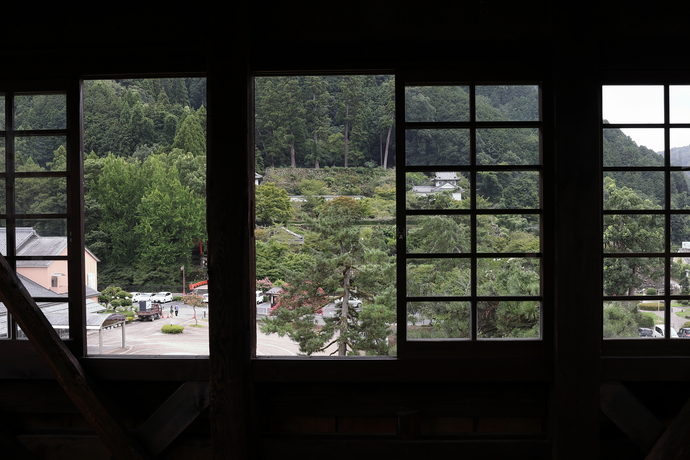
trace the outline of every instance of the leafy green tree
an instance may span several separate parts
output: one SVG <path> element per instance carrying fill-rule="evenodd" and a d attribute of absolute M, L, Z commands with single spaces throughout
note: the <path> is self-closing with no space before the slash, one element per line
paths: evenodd
<path fill-rule="evenodd" d="M 342 124 L 344 145 L 343 150 L 343 161 L 344 167 L 348 167 L 350 157 L 353 153 L 356 157 L 360 156 L 355 151 L 351 152 L 352 141 L 354 136 L 361 135 L 358 131 L 363 131 L 364 127 L 362 122 L 365 105 L 364 93 L 365 77 L 353 75 L 346 75 L 342 77 L 340 84 L 340 92 L 337 96 L 338 100 L 338 118 Z"/>
<path fill-rule="evenodd" d="M 388 326 L 394 319 L 394 264 L 385 252 L 367 249 L 356 223 L 359 219 L 357 209 L 343 200 L 326 205 L 318 219 L 309 220 L 308 225 L 312 232 L 306 245 L 314 258 L 289 274 L 288 282 L 272 315 L 262 321 L 261 330 L 266 333 L 273 332 L 288 336 L 299 344 L 302 352 L 309 354 L 325 350 L 334 345 L 339 355 L 366 353 L 387 354 L 390 349 L 387 340 Z M 335 292 L 342 293 L 342 301 L 338 304 L 335 317 L 324 318 L 324 325 L 319 328 L 314 327 L 315 317 L 333 298 Z M 360 299 L 366 298 L 366 302 L 360 311 L 351 307 L 349 302 L 356 292 Z"/>
<path fill-rule="evenodd" d="M 167 176 L 167 183 L 158 183 L 149 189 L 141 199 L 136 210 L 137 223 L 134 227 L 134 234 L 138 236 L 140 243 L 137 262 L 141 281 L 165 284 L 177 279 L 180 265 L 191 267 L 191 248 L 197 240 L 204 241 L 205 208 L 203 199 L 181 184 L 174 166 Z"/>
<path fill-rule="evenodd" d="M 606 214 L 604 221 L 603 243 L 605 253 L 630 253 L 661 252 L 664 248 L 664 230 L 663 219 L 654 214 L 625 214 L 625 211 L 650 209 L 661 209 L 650 200 L 641 198 L 635 191 L 627 187 L 618 188 L 614 179 L 604 178 L 604 209 L 621 211 L 621 214 Z M 658 280 L 663 274 L 663 267 L 653 259 L 634 257 L 606 257 L 604 261 L 604 290 L 609 295 L 633 295 L 644 279 Z"/>
<path fill-rule="evenodd" d="M 256 202 L 255 209 L 257 225 L 264 226 L 287 223 L 293 217 L 293 209 L 288 195 L 286 191 L 279 188 L 273 183 L 266 183 L 256 187 Z"/>
<path fill-rule="evenodd" d="M 193 317 L 197 326 L 198 322 L 196 308 L 199 307 L 203 307 L 204 303 L 202 297 L 198 295 L 194 294 L 188 294 L 182 297 L 182 301 L 187 305 L 192 306 L 194 313 Z"/>
<path fill-rule="evenodd" d="M 118 286 L 109 286 L 102 290 L 98 298 L 99 302 L 105 304 L 108 308 L 113 307 L 113 308 L 122 307 L 126 309 L 132 305 L 131 299 L 132 295 Z"/>
<path fill-rule="evenodd" d="M 305 92 L 307 96 L 305 102 L 306 130 L 310 137 L 310 141 L 309 152 L 307 156 L 317 170 L 320 166 L 320 162 L 326 157 L 326 142 L 328 138 L 331 121 L 329 114 L 330 95 L 328 91 L 328 86 L 324 77 L 316 76 L 309 76 L 305 78 L 306 84 Z"/>
<path fill-rule="evenodd" d="M 206 156 L 206 133 L 202 127 L 199 119 L 194 112 L 190 112 L 188 108 L 188 113 L 184 119 L 180 124 L 173 143 L 172 148 L 192 153 L 195 157 Z"/>
<path fill-rule="evenodd" d="M 603 313 L 603 338 L 626 338 L 638 337 L 639 315 L 635 306 L 630 302 L 613 302 L 604 306 Z"/>
<path fill-rule="evenodd" d="M 101 218 L 97 223 L 91 222 L 91 235 L 101 244 L 97 254 L 102 261 L 103 271 L 99 270 L 99 277 L 108 282 L 108 274 L 119 272 L 126 277 L 117 279 L 122 284 L 132 284 L 132 263 L 137 260 L 137 253 L 139 249 L 139 239 L 137 234 L 133 232 L 138 222 L 136 211 L 144 192 L 141 170 L 137 165 L 129 163 L 123 158 L 111 154 L 102 160 L 102 167 L 97 179 L 92 183 L 89 203 L 96 203 Z"/>

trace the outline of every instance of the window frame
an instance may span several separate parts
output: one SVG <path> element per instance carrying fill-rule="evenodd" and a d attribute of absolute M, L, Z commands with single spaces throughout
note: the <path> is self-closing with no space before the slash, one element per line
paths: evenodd
<path fill-rule="evenodd" d="M 671 295 L 670 290 L 670 261 L 676 253 L 670 252 L 671 244 L 671 234 L 670 221 L 671 215 L 690 215 L 690 210 L 671 209 L 671 172 L 684 171 L 688 168 L 670 165 L 670 129 L 675 128 L 690 128 L 690 123 L 671 123 L 669 115 L 669 86 L 690 84 L 690 71 L 648 71 L 626 72 L 610 70 L 602 72 L 599 81 L 598 143 L 599 149 L 598 178 L 601 189 L 599 196 L 599 228 L 603 229 L 604 216 L 614 214 L 645 214 L 661 216 L 664 220 L 664 250 L 660 252 L 640 253 L 647 257 L 658 257 L 664 259 L 665 293 L 650 297 L 652 300 L 665 300 L 665 334 L 663 338 L 654 338 L 650 339 L 641 337 L 604 339 L 603 334 L 603 319 L 599 325 L 598 331 L 600 338 L 602 357 L 642 357 L 680 355 L 687 355 L 690 345 L 690 341 L 671 337 L 669 331 L 671 324 L 671 300 L 690 299 L 690 295 Z M 636 212 L 627 212 L 623 210 L 605 210 L 603 198 L 603 179 L 605 171 L 626 171 L 628 170 L 658 171 L 664 174 L 664 207 L 660 210 L 643 210 Z M 606 128 L 627 128 L 658 128 L 664 130 L 664 165 L 657 167 L 626 167 L 604 166 L 603 148 L 603 133 Z M 603 123 L 603 90 L 604 86 L 663 86 L 664 120 L 659 123 Z M 612 254 L 604 252 L 603 243 L 599 252 L 600 305 L 603 310 L 603 302 L 613 297 L 604 295 L 603 265 L 605 258 Z M 617 296 L 625 300 L 643 300 L 644 297 Z"/>
<path fill-rule="evenodd" d="M 88 80 L 108 79 L 197 77 L 209 79 L 208 72 L 204 70 L 178 72 L 136 72 L 124 74 L 105 73 L 79 75 L 61 78 L 0 80 L 0 89 L 10 88 L 0 93 L 43 94 L 56 93 L 67 94 L 67 126 L 65 130 L 72 140 L 68 143 L 66 172 L 57 175 L 67 177 L 67 213 L 50 216 L 68 219 L 68 256 L 50 256 L 51 260 L 68 260 L 69 291 L 68 298 L 69 308 L 70 338 L 62 340 L 74 356 L 100 378 L 114 380 L 191 380 L 204 381 L 208 379 L 210 355 L 189 356 L 183 355 L 162 356 L 148 355 L 88 355 L 86 335 L 86 273 L 84 255 L 85 243 L 84 239 L 83 134 L 83 81 Z M 0 378 L 15 378 L 29 373 L 39 378 L 53 378 L 51 373 L 29 340 L 12 337 L 8 334 L 8 338 L 0 338 L 0 354 L 7 357 L 0 360 Z M 25 177 L 55 177 L 56 172 L 24 173 Z M 15 330 L 15 321 L 10 318 L 9 330 Z M 21 215 L 21 218 L 45 217 L 42 215 Z M 6 103 L 6 119 L 11 120 L 7 115 L 12 105 Z M 2 171 L 0 178 L 7 178 L 7 173 Z M 21 257 L 8 258 L 8 261 L 21 259 Z M 33 298 L 38 301 L 55 299 Z M 8 240 L 8 247 L 15 243 Z M 12 357 L 23 357 L 18 361 Z M 0 218 L 7 218 L 4 213 Z"/>
<path fill-rule="evenodd" d="M 253 345 L 252 362 L 258 381 L 280 379 L 289 379 L 290 375 L 305 366 L 304 370 L 325 365 L 333 372 L 344 370 L 334 362 L 348 363 L 343 366 L 368 366 L 367 362 L 375 361 L 379 363 L 388 362 L 396 369 L 406 361 L 419 362 L 423 360 L 448 359 L 459 360 L 480 358 L 495 362 L 510 362 L 506 369 L 513 368 L 514 363 L 520 362 L 529 370 L 523 378 L 543 378 L 543 360 L 550 356 L 554 337 L 553 331 L 555 295 L 553 266 L 554 258 L 554 167 L 555 163 L 552 152 L 553 148 L 553 103 L 550 75 L 542 69 L 530 70 L 490 71 L 421 71 L 406 69 L 393 69 L 351 68 L 346 71 L 338 70 L 311 69 L 285 70 L 254 68 L 249 73 L 248 97 L 249 101 L 248 126 L 247 131 L 251 136 L 248 144 L 249 154 L 253 164 L 254 77 L 328 75 L 355 75 L 390 74 L 396 78 L 396 143 L 399 152 L 405 141 L 404 118 L 404 91 L 405 83 L 409 82 L 439 85 L 470 81 L 488 85 L 494 84 L 509 85 L 538 85 L 540 89 L 541 130 L 540 163 L 537 167 L 541 173 L 540 200 L 540 244 L 541 296 L 542 301 L 540 320 L 541 337 L 536 339 L 428 340 L 412 342 L 398 339 L 398 354 L 393 356 L 349 357 L 345 358 L 313 356 L 256 356 L 256 336 Z M 406 321 L 405 293 L 399 286 L 404 286 L 404 266 L 397 259 L 398 273 L 397 277 L 398 293 L 397 322 Z M 398 212 L 405 202 L 404 187 L 398 187 L 396 196 L 398 211 L 396 218 L 396 236 L 405 228 L 404 219 Z M 397 184 L 401 181 L 398 156 L 396 160 Z M 256 305 L 251 305 L 251 316 L 256 317 Z M 505 300 L 520 300 L 512 297 Z"/>

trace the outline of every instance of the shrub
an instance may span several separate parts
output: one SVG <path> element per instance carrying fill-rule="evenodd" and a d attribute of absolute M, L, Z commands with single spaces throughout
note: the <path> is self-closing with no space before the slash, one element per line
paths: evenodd
<path fill-rule="evenodd" d="M 655 325 L 654 320 L 651 316 L 641 315 L 638 320 L 638 326 L 640 327 L 651 328 Z"/>
<path fill-rule="evenodd" d="M 164 325 L 161 329 L 163 333 L 174 334 L 178 334 L 183 332 L 184 326 L 178 325 Z"/>
<path fill-rule="evenodd" d="M 178 302 L 182 301 L 183 296 L 173 296 L 173 300 L 171 301 L 175 302 Z"/>
<path fill-rule="evenodd" d="M 639 310 L 652 311 L 663 310 L 664 306 L 662 302 L 659 302 L 655 301 L 653 302 L 641 302 L 638 307 Z"/>
<path fill-rule="evenodd" d="M 656 295 L 657 293 L 657 289 L 655 288 L 649 287 L 651 288 L 647 288 L 646 293 L 646 295 Z"/>

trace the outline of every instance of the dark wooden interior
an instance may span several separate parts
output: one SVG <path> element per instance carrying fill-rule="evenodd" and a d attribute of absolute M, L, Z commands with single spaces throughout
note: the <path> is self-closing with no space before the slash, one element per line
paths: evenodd
<path fill-rule="evenodd" d="M 343 2 L 270 2 L 104 5 L 84 5 L 82 10 L 41 11 L 37 4 L 4 16 L 1 82 L 44 82 L 99 77 L 197 75 L 208 78 L 208 219 L 210 283 L 210 358 L 86 357 L 80 339 L 59 344 L 36 319 L 34 341 L 0 339 L 0 457 L 25 459 L 196 458 L 410 458 L 649 459 L 688 458 L 690 341 L 602 341 L 601 296 L 601 164 L 598 138 L 601 82 L 653 82 L 663 78 L 690 85 L 690 63 L 683 54 L 689 43 L 687 16 L 677 2 L 513 0 L 410 3 L 374 0 Z M 319 72 L 423 72 L 450 80 L 460 74 L 537 75 L 543 86 L 545 107 L 544 240 L 551 269 L 545 288 L 544 339 L 535 346 L 449 346 L 412 352 L 398 358 L 328 359 L 254 358 L 253 269 L 253 150 L 250 123 L 252 74 Z M 4 270 L 1 298 L 23 315 L 31 310 L 31 301 L 13 288 L 11 274 Z M 117 397 L 122 388 L 149 390 L 147 399 Z"/>

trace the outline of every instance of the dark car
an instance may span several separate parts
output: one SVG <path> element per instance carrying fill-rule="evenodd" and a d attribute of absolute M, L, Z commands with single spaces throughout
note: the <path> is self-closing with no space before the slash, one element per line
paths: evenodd
<path fill-rule="evenodd" d="M 682 327 L 684 328 L 680 328 L 678 334 L 679 337 L 690 337 L 690 327 Z"/>
<path fill-rule="evenodd" d="M 638 329 L 640 337 L 651 337 L 653 336 L 653 332 L 650 328 L 638 327 Z"/>

